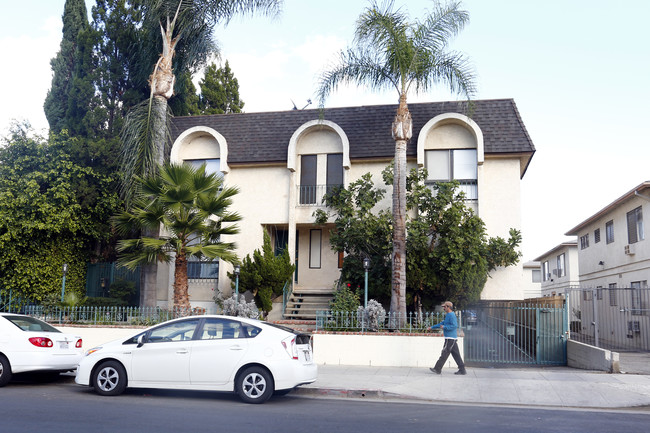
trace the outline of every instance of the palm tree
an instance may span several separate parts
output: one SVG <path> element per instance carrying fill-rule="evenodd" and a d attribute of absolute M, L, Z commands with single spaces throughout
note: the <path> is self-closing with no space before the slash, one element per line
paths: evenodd
<path fill-rule="evenodd" d="M 215 174 L 206 174 L 204 165 L 198 169 L 185 164 L 165 164 L 160 169 L 159 174 L 137 179 L 137 191 L 131 209 L 120 214 L 114 218 L 114 225 L 119 235 L 126 236 L 137 231 L 162 227 L 161 235 L 157 237 L 143 237 L 135 239 L 126 239 L 118 242 L 119 264 L 128 268 L 133 269 L 139 265 L 175 261 L 174 284 L 174 306 L 187 311 L 190 306 L 188 291 L 188 258 L 192 257 L 213 259 L 218 258 L 231 262 L 236 262 L 237 258 L 234 252 L 235 244 L 222 241 L 222 236 L 236 234 L 239 230 L 234 223 L 241 219 L 239 215 L 228 211 L 233 196 L 239 192 L 235 187 L 223 187 L 223 178 Z"/>
<path fill-rule="evenodd" d="M 168 145 L 171 141 L 170 128 L 172 114 L 167 102 L 174 93 L 175 73 L 194 72 L 206 63 L 210 56 L 217 54 L 213 31 L 216 23 L 226 23 L 236 15 L 258 12 L 270 15 L 278 13 L 282 0 L 143 0 L 140 6 L 144 17 L 142 49 L 137 63 L 142 64 L 143 75 L 149 75 L 150 97 L 132 108 L 126 117 L 121 135 L 122 143 L 121 165 L 122 175 L 122 193 L 128 206 L 134 193 L 134 178 L 155 174 L 168 156 Z M 142 270 L 142 288 L 141 304 L 152 305 L 154 300 L 157 266 L 144 266 Z M 143 236 L 156 237 L 159 229 L 152 227 L 150 231 L 144 232 Z M 154 64 L 147 59 L 154 59 L 158 54 L 158 59 Z M 162 41 L 157 39 L 157 33 L 161 36 Z"/>
<path fill-rule="evenodd" d="M 407 105 L 408 92 L 421 93 L 440 83 L 446 84 L 452 91 L 470 98 L 474 93 L 474 77 L 468 61 L 463 55 L 447 49 L 448 41 L 460 31 L 469 20 L 468 12 L 459 9 L 459 1 L 442 6 L 436 1 L 434 11 L 426 15 L 422 21 L 417 20 L 410 22 L 407 14 L 400 9 L 394 10 L 392 1 L 385 2 L 381 7 L 374 1 L 357 19 L 354 42 L 356 46 L 340 52 L 338 62 L 322 74 L 319 85 L 318 96 L 322 108 L 327 97 L 341 84 L 353 83 L 367 86 L 373 90 L 396 89 L 399 97 L 399 104 L 392 128 L 392 135 L 395 141 L 395 151 L 392 204 L 393 216 L 393 236 L 391 314 L 400 318 L 400 325 L 406 316 L 406 164 L 406 147 L 412 135 L 412 121 Z"/>
<path fill-rule="evenodd" d="M 147 64 L 143 66 L 149 75 L 150 97 L 132 109 L 127 116 L 122 133 L 123 150 L 121 155 L 123 175 L 123 192 L 128 202 L 133 194 L 132 181 L 135 176 L 147 176 L 154 173 L 165 162 L 167 155 L 166 146 L 170 139 L 169 128 L 172 114 L 168 106 L 168 101 L 174 93 L 175 73 L 194 72 L 206 63 L 210 56 L 218 54 L 214 39 L 214 28 L 217 23 L 226 23 L 236 15 L 258 12 L 269 15 L 278 14 L 282 0 L 144 0 L 141 6 L 144 18 L 143 28 L 147 30 L 143 33 L 150 38 L 143 42 L 141 59 L 150 59 L 160 54 L 154 65 Z M 162 43 L 156 36 L 157 31 L 161 35 Z"/>

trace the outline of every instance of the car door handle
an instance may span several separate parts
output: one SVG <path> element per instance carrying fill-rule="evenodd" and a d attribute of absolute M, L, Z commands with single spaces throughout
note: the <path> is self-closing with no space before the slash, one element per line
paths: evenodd
<path fill-rule="evenodd" d="M 234 346 L 230 346 L 230 350 L 243 350 L 243 348 L 239 345 L 232 345 Z"/>
<path fill-rule="evenodd" d="M 177 351 L 176 350 L 176 354 L 187 354 L 190 352 L 186 349 L 181 349 Z"/>

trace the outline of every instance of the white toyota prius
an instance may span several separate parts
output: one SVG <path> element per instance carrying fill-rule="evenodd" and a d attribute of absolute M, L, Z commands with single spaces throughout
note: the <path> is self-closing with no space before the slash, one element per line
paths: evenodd
<path fill-rule="evenodd" d="M 38 371 L 58 373 L 74 370 L 83 356 L 82 341 L 81 337 L 63 333 L 47 323 L 32 317 L 19 314 L 7 313 L 0 313 L 0 387 L 8 384 L 14 373 Z"/>
<path fill-rule="evenodd" d="M 75 381 L 79 384 L 93 387 L 98 394 L 109 396 L 121 394 L 127 387 L 225 391 L 236 392 L 243 401 L 249 403 L 263 403 L 274 394 L 285 394 L 300 385 L 315 382 L 318 368 L 314 362 L 311 336 L 288 328 L 252 319 L 213 315 L 203 315 L 176 319 L 154 326 L 127 339 L 114 341 L 89 350 L 79 364 Z"/>

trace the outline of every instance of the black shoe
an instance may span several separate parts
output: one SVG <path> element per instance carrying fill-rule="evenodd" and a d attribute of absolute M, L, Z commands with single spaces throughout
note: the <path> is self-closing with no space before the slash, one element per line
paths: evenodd
<path fill-rule="evenodd" d="M 466 370 L 462 369 L 464 370 L 459 370 L 453 374 L 457 375 L 467 375 Z"/>
<path fill-rule="evenodd" d="M 441 373 L 441 371 L 434 368 L 430 368 L 430 372 L 431 371 L 436 374 L 440 375 Z"/>

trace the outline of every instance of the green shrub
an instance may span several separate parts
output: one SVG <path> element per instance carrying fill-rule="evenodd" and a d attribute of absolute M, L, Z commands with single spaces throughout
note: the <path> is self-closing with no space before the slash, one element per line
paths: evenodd
<path fill-rule="evenodd" d="M 347 284 L 339 288 L 334 294 L 332 301 L 330 301 L 330 310 L 333 312 L 356 312 L 360 304 L 360 300 L 359 295 L 354 292 L 351 288 L 349 284 Z"/>

